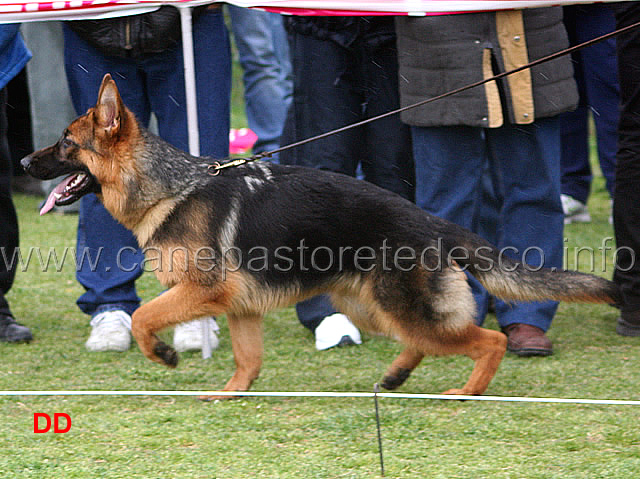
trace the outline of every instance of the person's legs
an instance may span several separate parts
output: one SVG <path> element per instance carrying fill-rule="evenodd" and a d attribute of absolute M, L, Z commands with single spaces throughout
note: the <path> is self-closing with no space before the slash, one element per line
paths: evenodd
<path fill-rule="evenodd" d="M 346 49 L 329 40 L 320 40 L 308 35 L 292 32 L 289 37 L 294 82 L 293 97 L 283 132 L 282 145 L 314 136 L 354 122 L 361 118 L 361 97 L 353 86 L 354 78 L 353 68 L 355 59 Z M 359 152 L 365 132 L 362 127 L 282 152 L 279 159 L 281 163 L 306 166 L 355 176 L 357 164 L 360 158 Z M 319 296 L 298 304 L 296 308 L 300 322 L 316 334 L 316 346 L 329 344 L 317 334 L 327 330 L 331 332 L 346 325 L 344 329 L 346 335 L 354 335 L 352 344 L 360 342 L 359 334 L 343 314 L 338 313 L 327 296 Z M 324 319 L 337 318 L 336 324 L 331 320 L 320 328 Z"/>
<path fill-rule="evenodd" d="M 640 248 L 640 191 L 640 119 L 638 112 L 640 108 L 640 71 L 637 67 L 640 62 L 640 30 L 634 29 L 619 36 L 617 40 L 618 66 L 620 86 L 620 115 L 616 172 L 616 183 L 614 193 L 614 228 L 618 250 L 614 280 L 620 288 L 622 295 L 621 316 L 618 320 L 617 333 L 627 336 L 640 336 L 640 262 L 636 256 Z M 634 2 L 617 4 L 615 8 L 617 28 L 622 28 L 640 20 L 640 7 Z"/>
<path fill-rule="evenodd" d="M 255 153 L 277 149 L 291 98 L 290 68 L 286 40 L 282 19 L 279 14 L 249 9 L 232 5 L 228 6 L 235 43 L 239 54 L 239 60 L 243 70 L 243 78 L 245 93 L 246 110 L 249 127 L 256 134 L 258 138 L 253 148 Z"/>
<path fill-rule="evenodd" d="M 67 78 L 74 108 L 78 115 L 82 115 L 91 107 L 95 105 L 102 80 L 106 73 L 110 73 L 118 86 L 119 92 L 125 105 L 133 112 L 141 123 L 146 126 L 150 117 L 150 106 L 145 94 L 143 80 L 135 62 L 114 57 L 108 57 L 104 55 L 82 39 L 66 25 L 63 25 L 65 73 Z"/>
<path fill-rule="evenodd" d="M 580 104 L 575 111 L 563 113 L 561 117 L 562 145 L 561 153 L 562 163 L 562 193 L 586 205 L 589 194 L 592 178 L 591 168 L 589 163 L 588 140 L 588 107 Z"/>
<path fill-rule="evenodd" d="M 82 199 L 79 216 L 77 249 L 78 269 L 76 277 L 87 291 L 78 300 L 78 305 L 83 312 L 92 316 L 106 311 L 122 310 L 130 314 L 138 307 L 140 300 L 135 291 L 135 281 L 142 273 L 141 265 L 143 258 L 133 234 L 114 219 L 94 195 L 88 195 Z M 65 69 L 74 107 L 78 114 L 82 114 L 95 103 L 104 73 L 110 72 L 116 81 L 124 102 L 145 125 L 149 118 L 149 107 L 144 97 L 140 76 L 132 63 L 106 57 L 97 51 L 65 26 L 64 30 L 65 48 Z"/>
<path fill-rule="evenodd" d="M 366 180 L 400 195 L 409 200 L 414 201 L 414 169 L 411 142 L 411 135 L 409 127 L 403 123 L 398 114 L 371 122 L 364 127 L 365 134 L 363 150 L 360 154 L 363 173 Z M 400 108 L 398 80 L 398 64 L 393 19 L 375 19 L 376 28 L 359 41 L 357 52 L 359 58 L 356 84 L 362 98 L 362 119 L 369 118 Z M 379 41 L 382 36 L 389 39 L 384 42 Z"/>
<path fill-rule="evenodd" d="M 574 73 L 580 96 L 580 103 L 576 110 L 559 115 L 561 132 L 561 144 L 562 194 L 570 197 L 585 205 L 589 195 L 592 178 L 592 174 L 589 159 L 588 134 L 588 116 L 589 110 L 584 77 L 586 68 L 590 68 L 584 63 L 583 50 L 572 54 Z M 572 5 L 563 8 L 564 16 L 563 20 L 572 45 L 579 43 L 578 36 L 581 27 L 579 21 L 576 8 Z M 571 215 L 572 211 L 567 211 L 567 216 Z"/>
<path fill-rule="evenodd" d="M 411 127 L 416 176 L 416 204 L 429 213 L 453 222 L 468 229 L 473 227 L 473 212 L 478 199 L 479 187 L 487 155 L 483 129 L 463 126 L 453 126 L 449 127 Z"/>
<path fill-rule="evenodd" d="M 7 123 L 5 112 L 6 97 L 6 89 L 1 89 L 0 94 L 0 225 L 0 246 L 2 250 L 0 257 L 0 315 L 11 315 L 9 305 L 4 296 L 12 286 L 15 276 L 17 266 L 12 259 L 19 244 L 19 234 L 17 217 L 11 195 L 12 165 L 6 139 Z"/>
<path fill-rule="evenodd" d="M 313 333 L 324 318 L 335 313 L 336 311 L 328 296 L 324 295 L 319 295 L 300 302 L 296 304 L 296 311 L 302 325 Z"/>
<path fill-rule="evenodd" d="M 505 253 L 525 261 L 534 267 L 562 268 L 562 249 L 563 215 L 560 199 L 560 139 L 558 118 L 541 119 L 530 125 L 506 125 L 500 128 L 486 131 L 490 147 L 490 156 L 493 167 L 500 169 L 504 196 L 501 218 L 502 230 L 500 248 L 516 248 Z M 558 304 L 552 301 L 533 303 L 505 303 L 499 300 L 495 306 L 500 327 L 505 328 L 512 324 L 527 324 L 545 331 L 549 328 Z"/>
<path fill-rule="evenodd" d="M 86 291 L 76 302 L 83 312 L 92 316 L 107 311 L 122 310 L 130 315 L 141 303 L 135 288 L 135 281 L 142 273 L 143 256 L 132 233 L 115 220 L 94 194 L 85 196 L 81 201 L 77 235 L 77 267 L 76 278 Z"/>
<path fill-rule="evenodd" d="M 592 221 L 588 210 L 587 203 L 592 181 L 592 173 L 589 159 L 588 128 L 589 109 L 587 105 L 582 103 L 585 96 L 581 73 L 576 72 L 576 78 L 581 94 L 581 102 L 575 111 L 562 113 L 559 117 L 561 125 L 561 198 L 565 224 L 578 223 L 588 223 Z M 574 66 L 577 71 L 581 71 L 580 64 L 575 62 Z"/>
<path fill-rule="evenodd" d="M 290 32 L 289 39 L 294 82 L 292 103 L 289 110 L 283 133 L 282 144 L 287 144 L 315 136 L 352 123 L 361 118 L 361 97 L 354 91 L 352 70 L 355 60 L 346 49 L 329 40 L 320 40 L 308 35 L 303 35 L 297 32 Z M 355 145 L 360 149 L 361 141 L 365 134 L 361 127 L 293 148 L 280 153 L 280 162 L 284 164 L 307 166 L 354 176 L 359 159 L 358 150 L 354 151 Z"/>
<path fill-rule="evenodd" d="M 199 136 L 201 155 L 222 158 L 228 156 L 231 78 L 231 64 L 229 39 L 221 9 L 208 9 L 197 18 L 193 27 Z M 145 73 L 144 90 L 158 121 L 159 136 L 183 151 L 188 151 L 188 133 L 186 117 L 186 99 L 183 66 L 182 44 L 180 42 L 176 47 L 161 54 L 147 57 L 139 64 Z"/>
<path fill-rule="evenodd" d="M 494 245 L 499 245 L 501 236 L 501 225 L 500 214 L 503 202 L 502 183 L 500 172 L 490 166 L 488 161 L 483 171 L 480 187 L 480 198 L 477 203 L 473 217 L 473 224 L 471 230 L 480 235 Z"/>
<path fill-rule="evenodd" d="M 89 351 L 124 351 L 130 347 L 130 315 L 141 304 L 135 288 L 135 281 L 142 273 L 142 264 L 144 257 L 133 234 L 114 219 L 94 195 L 88 195 L 81 200 L 77 238 L 77 267 L 76 278 L 87 291 L 76 301 L 82 311 L 92 316 L 92 331 L 85 345 Z M 78 114 L 82 114 L 95 103 L 103 75 L 110 72 L 119 87 L 123 101 L 146 127 L 150 117 L 149 104 L 145 97 L 141 76 L 134 63 L 104 56 L 81 39 L 65 25 L 63 29 L 65 44 L 65 69 L 74 108 Z"/>
<path fill-rule="evenodd" d="M 8 122 L 7 138 L 9 146 L 13 167 L 13 176 L 15 181 L 16 176 L 28 176 L 21 166 L 20 161 L 23 157 L 34 151 L 32 132 L 32 127 L 30 109 L 30 97 L 27 82 L 27 72 L 25 68 L 7 84 L 8 101 L 6 110 Z"/>
<path fill-rule="evenodd" d="M 32 337 L 30 330 L 24 326 L 17 324 L 14 320 L 5 296 L 11 287 L 15 277 L 17 263 L 13 261 L 15 252 L 19 245 L 19 234 L 17 218 L 11 195 L 12 164 L 6 136 L 7 128 L 6 107 L 7 91 L 3 88 L 0 92 L 0 226 L 0 247 L 2 251 L 0 255 L 0 341 L 16 342 L 25 341 L 30 341 Z"/>
<path fill-rule="evenodd" d="M 229 36 L 224 20 L 222 9 L 209 10 L 198 18 L 194 25 L 194 50 L 196 66 L 196 81 L 198 96 L 198 108 L 199 128 L 201 133 L 200 142 L 200 150 L 202 155 L 225 158 L 229 153 L 230 108 L 231 96 L 231 50 Z"/>
<path fill-rule="evenodd" d="M 284 20 L 282 15 L 275 15 L 271 17 L 273 37 L 274 46 L 276 56 L 281 69 L 282 81 L 287 83 L 286 88 L 288 93 L 287 102 L 287 106 L 291 103 L 293 84 L 291 60 L 287 33 L 284 27 Z"/>
<path fill-rule="evenodd" d="M 463 126 L 451 127 L 412 127 L 413 153 L 415 165 L 416 191 L 416 204 L 429 213 L 453 222 L 470 230 L 474 227 L 474 219 L 481 196 L 481 181 L 487 158 L 485 137 L 482 129 Z M 488 293 L 473 276 L 467 274 L 477 305 L 476 323 L 482 324 L 488 308 Z"/>
<path fill-rule="evenodd" d="M 583 67 L 584 89 L 586 96 L 586 102 L 592 113 L 596 132 L 598 156 L 601 169 L 606 181 L 606 186 L 612 198 L 615 182 L 615 158 L 617 147 L 617 129 L 618 125 L 620 89 L 618 81 L 616 51 L 616 40 L 612 38 L 597 43 L 582 50 L 581 54 Z M 576 22 L 578 26 L 576 34 L 576 43 L 581 43 L 615 30 L 615 19 L 611 5 L 599 4 L 576 6 Z"/>

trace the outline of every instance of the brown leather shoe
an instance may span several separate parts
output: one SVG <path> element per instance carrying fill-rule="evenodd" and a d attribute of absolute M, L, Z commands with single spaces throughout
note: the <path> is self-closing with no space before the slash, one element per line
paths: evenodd
<path fill-rule="evenodd" d="M 542 329 L 526 324 L 516 323 L 503 328 L 503 332 L 507 335 L 508 339 L 507 350 L 521 357 L 536 356 L 546 356 L 551 355 L 553 351 L 551 342 Z"/>

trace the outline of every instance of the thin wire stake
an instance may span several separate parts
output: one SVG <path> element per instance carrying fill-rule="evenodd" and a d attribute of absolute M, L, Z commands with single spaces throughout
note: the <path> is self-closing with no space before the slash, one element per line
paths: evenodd
<path fill-rule="evenodd" d="M 384 464 L 382 444 L 381 429 L 379 413 L 378 398 L 378 394 L 380 390 L 378 383 L 374 383 L 374 399 L 376 420 L 378 441 L 379 453 L 380 460 L 381 476 L 385 476 Z"/>

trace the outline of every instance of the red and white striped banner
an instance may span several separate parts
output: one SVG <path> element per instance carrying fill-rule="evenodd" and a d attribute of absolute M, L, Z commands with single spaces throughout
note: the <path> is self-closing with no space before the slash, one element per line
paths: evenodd
<path fill-rule="evenodd" d="M 562 5 L 594 3 L 594 0 L 230 0 L 226 2 L 246 7 L 260 8 L 283 13 L 309 15 L 361 15 L 365 14 L 428 15 L 531 8 Z M 179 7 L 191 7 L 215 2 L 215 0 L 87 0 L 32 1 L 9 0 L 0 3 L 0 23 L 5 23 L 48 20 L 61 20 L 95 18 L 142 13 L 153 10 L 162 5 L 173 5 Z"/>

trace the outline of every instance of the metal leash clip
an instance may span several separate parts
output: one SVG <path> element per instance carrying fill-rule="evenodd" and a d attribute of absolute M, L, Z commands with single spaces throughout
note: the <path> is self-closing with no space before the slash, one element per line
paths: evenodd
<path fill-rule="evenodd" d="M 216 176 L 220 174 L 220 170 L 227 168 L 232 167 L 240 166 L 249 162 L 249 159 L 245 158 L 240 158 L 225 163 L 215 162 L 213 164 L 209 165 L 207 169 L 210 176 Z"/>

